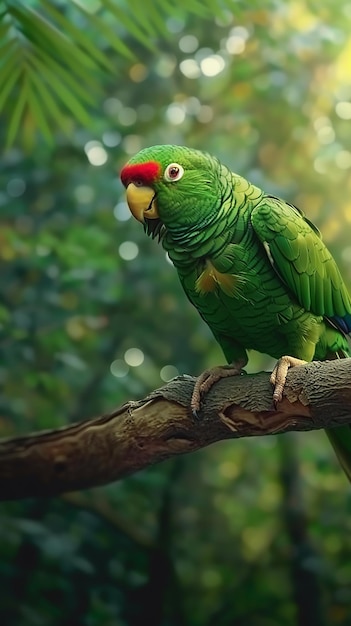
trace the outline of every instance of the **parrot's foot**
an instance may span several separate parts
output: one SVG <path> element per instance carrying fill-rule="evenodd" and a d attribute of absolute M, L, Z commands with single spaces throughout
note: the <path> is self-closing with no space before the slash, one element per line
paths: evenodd
<path fill-rule="evenodd" d="M 223 378 L 240 375 L 242 372 L 242 366 L 245 365 L 245 361 L 243 360 L 227 365 L 219 366 L 205 370 L 196 380 L 190 404 L 192 413 L 197 419 L 200 413 L 201 401 L 203 397 L 211 388 L 216 382 Z"/>
<path fill-rule="evenodd" d="M 271 384 L 274 386 L 273 398 L 273 402 L 276 408 L 277 405 L 282 399 L 283 392 L 286 381 L 287 373 L 290 367 L 293 367 L 306 364 L 306 361 L 289 356 L 282 356 L 278 361 L 271 375 L 270 380 Z"/>

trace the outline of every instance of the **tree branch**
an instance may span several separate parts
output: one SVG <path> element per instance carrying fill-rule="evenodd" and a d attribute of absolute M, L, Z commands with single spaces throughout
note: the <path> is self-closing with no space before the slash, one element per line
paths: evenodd
<path fill-rule="evenodd" d="M 351 423 L 351 358 L 337 361 L 315 362 L 289 370 L 283 399 L 276 411 L 272 404 L 272 391 L 268 372 L 219 380 L 206 397 L 201 420 L 194 419 L 188 409 L 195 379 L 188 376 L 179 377 L 137 402 L 129 402 L 111 413 L 63 428 L 0 441 L 0 500 L 40 496 L 52 496 L 65 492 L 88 488 L 112 482 L 172 456 L 193 451 L 224 439 L 328 428 Z"/>

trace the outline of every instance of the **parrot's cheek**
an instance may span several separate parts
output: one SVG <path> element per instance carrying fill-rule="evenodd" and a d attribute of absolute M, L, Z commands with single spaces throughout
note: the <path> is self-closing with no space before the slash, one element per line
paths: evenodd
<path fill-rule="evenodd" d="M 152 219 L 157 219 L 159 216 L 157 208 L 156 197 L 155 191 L 151 187 L 145 186 L 139 186 L 133 183 L 130 183 L 127 188 L 126 195 L 128 205 L 133 216 L 140 222 L 144 222 L 145 218 Z"/>

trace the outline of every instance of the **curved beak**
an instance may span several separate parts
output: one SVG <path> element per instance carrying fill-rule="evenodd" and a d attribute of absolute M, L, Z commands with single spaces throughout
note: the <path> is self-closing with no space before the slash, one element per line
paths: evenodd
<path fill-rule="evenodd" d="M 133 216 L 139 221 L 143 223 L 145 218 L 152 219 L 156 219 L 159 217 L 157 208 L 155 191 L 151 187 L 145 186 L 138 186 L 133 183 L 129 183 L 126 193 L 127 202 Z"/>

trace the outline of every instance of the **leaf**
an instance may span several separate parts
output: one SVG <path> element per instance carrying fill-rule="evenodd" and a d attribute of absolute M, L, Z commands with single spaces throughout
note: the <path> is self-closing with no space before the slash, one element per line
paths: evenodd
<path fill-rule="evenodd" d="M 36 57 L 33 57 L 32 62 L 37 67 L 40 72 L 40 75 L 46 78 L 47 83 L 65 105 L 69 109 L 73 112 L 76 118 L 84 125 L 91 125 L 91 119 L 79 100 L 64 84 L 57 79 L 55 75 L 51 73 L 49 68 Z M 42 88 L 39 86 L 45 84 L 39 78 L 39 82 L 37 79 L 37 87 Z"/>
<path fill-rule="evenodd" d="M 128 58 L 132 59 L 134 56 L 130 50 L 118 36 L 117 36 L 115 31 L 107 24 L 101 19 L 95 16 L 94 21 L 94 25 L 97 27 L 98 31 L 101 35 L 117 52 L 122 54 Z"/>
<path fill-rule="evenodd" d="M 116 27 L 123 23 L 123 18 L 125 15 L 125 10 L 118 12 L 117 20 L 118 21 L 114 28 L 106 23 L 104 16 L 98 16 L 96 10 L 93 14 L 86 5 L 86 2 L 81 3 L 76 1 L 77 7 L 84 16 L 92 30 L 94 31 L 104 39 L 119 53 L 128 58 L 132 59 L 134 56 L 132 52 L 116 32 Z M 99 50 L 100 55 L 104 57 L 108 63 L 110 69 L 115 70 L 114 66 L 111 66 L 107 54 L 105 54 Z M 147 42 L 143 36 L 143 38 L 145 43 Z"/>
<path fill-rule="evenodd" d="M 0 41 L 4 41 L 9 35 L 11 25 L 10 24 L 8 21 L 1 21 L 0 24 Z"/>
<path fill-rule="evenodd" d="M 59 58 L 66 58 L 80 66 L 92 71 L 96 70 L 96 65 L 87 54 L 80 50 L 80 48 L 72 42 L 49 22 L 37 13 L 29 8 L 10 6 L 10 12 L 17 18 L 29 40 L 39 47 L 44 47 L 53 53 L 57 54 Z"/>
<path fill-rule="evenodd" d="M 48 123 L 46 116 L 35 89 L 35 84 L 33 83 L 29 86 L 28 93 L 28 105 L 33 117 L 34 118 L 44 137 L 49 144 L 53 144 L 53 136 Z"/>
<path fill-rule="evenodd" d="M 47 110 L 46 115 L 50 114 L 56 121 L 58 125 L 64 132 L 68 132 L 67 121 L 64 115 L 60 108 L 57 104 L 55 99 L 49 90 L 45 82 L 41 80 L 40 76 L 42 64 L 38 60 L 37 58 L 33 57 L 32 62 L 34 66 L 37 65 L 37 71 L 33 71 L 31 77 L 31 81 L 35 84 L 38 95 L 42 100 Z"/>
<path fill-rule="evenodd" d="M 5 62 L 0 70 L 0 111 L 9 94 L 14 86 L 16 79 L 17 81 L 18 76 L 21 71 L 21 67 L 19 63 L 18 55 L 18 51 L 16 46 L 12 46 L 12 50 L 10 54 L 8 54 Z"/>
<path fill-rule="evenodd" d="M 4 79 L 0 81 L 1 88 L 0 91 L 0 113 L 2 110 L 4 105 L 15 86 L 22 72 L 22 68 L 19 66 L 13 66 L 12 64 L 8 66 L 8 71 Z"/>
<path fill-rule="evenodd" d="M 80 83 L 72 74 L 68 69 L 59 64 L 56 60 L 49 56 L 43 51 L 38 49 L 36 52 L 36 58 L 44 64 L 52 73 L 60 78 L 62 82 L 64 82 L 68 88 L 75 92 L 77 97 L 81 99 L 81 101 L 93 105 L 96 101 L 96 93 L 100 90 L 100 85 L 94 81 L 93 90 L 88 90 L 85 85 Z"/>
<path fill-rule="evenodd" d="M 144 45 L 150 49 L 154 49 L 154 48 L 148 39 L 149 34 L 148 33 L 141 30 L 137 23 L 136 19 L 133 19 L 127 15 L 126 11 L 117 6 L 110 0 L 104 0 L 104 5 L 121 24 L 123 24 L 129 35 L 133 36 Z"/>
<path fill-rule="evenodd" d="M 104 53 L 87 37 L 85 33 L 75 26 L 73 22 L 69 20 L 53 6 L 52 2 L 46 0 L 42 0 L 42 5 L 47 13 L 62 27 L 63 31 L 71 36 L 73 42 L 80 45 L 84 48 L 91 58 L 94 58 L 96 62 L 105 67 L 109 70 L 113 71 L 113 65 Z"/>
<path fill-rule="evenodd" d="M 21 119 L 25 109 L 27 101 L 28 91 L 28 83 L 24 75 L 24 80 L 22 85 L 19 91 L 19 96 L 14 106 L 10 120 L 7 134 L 6 145 L 7 148 L 11 146 L 14 140 L 19 128 Z"/>

